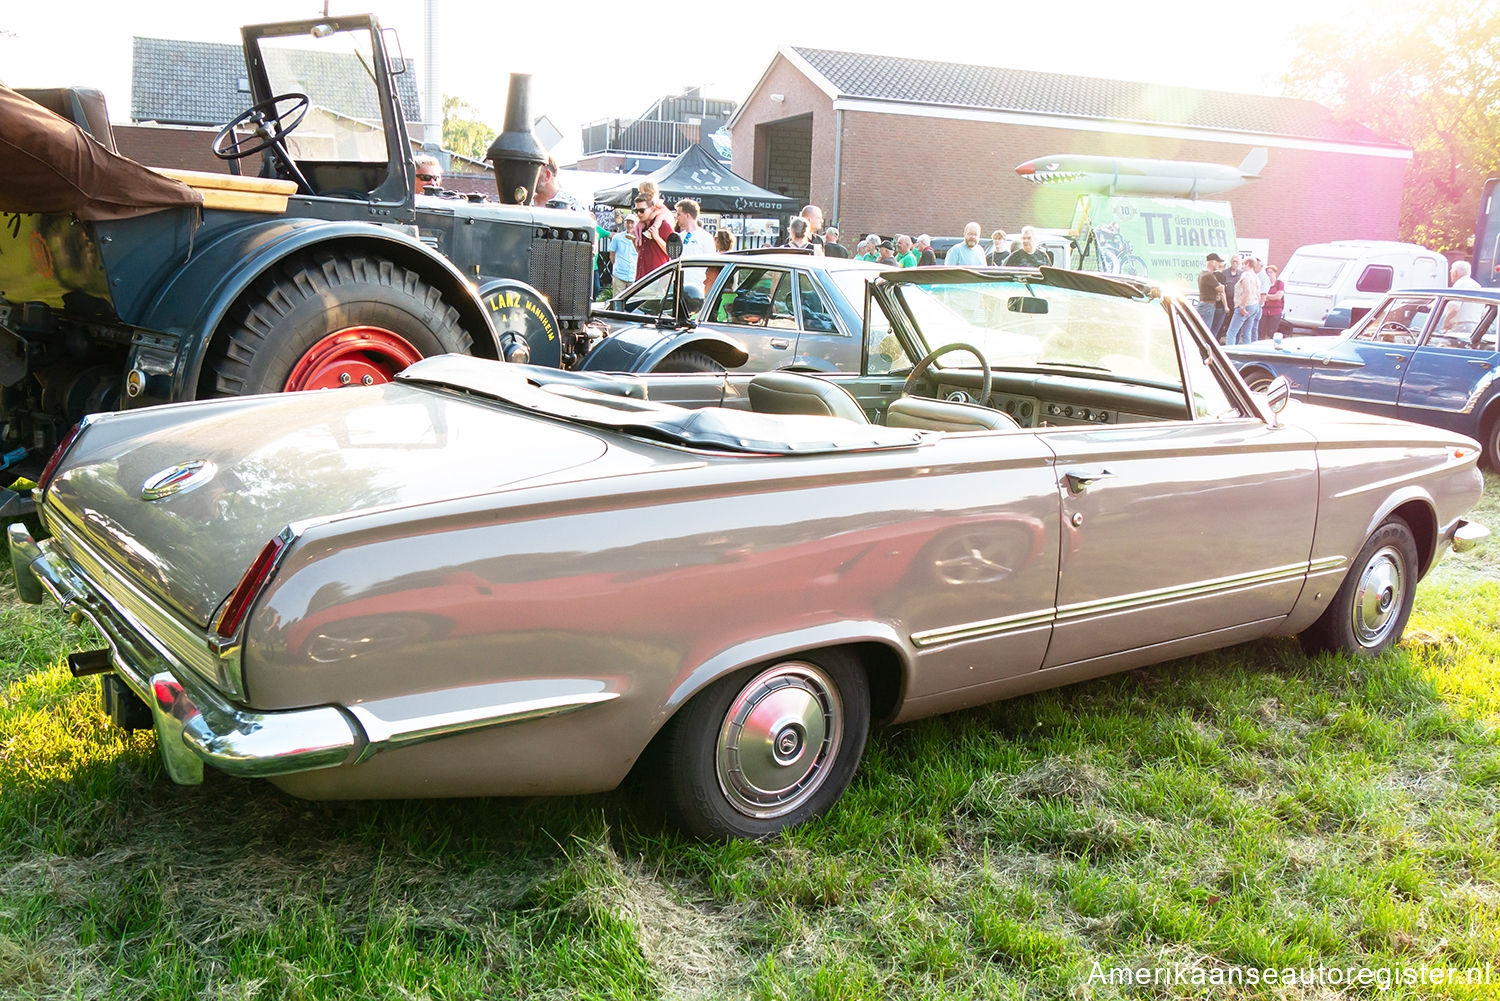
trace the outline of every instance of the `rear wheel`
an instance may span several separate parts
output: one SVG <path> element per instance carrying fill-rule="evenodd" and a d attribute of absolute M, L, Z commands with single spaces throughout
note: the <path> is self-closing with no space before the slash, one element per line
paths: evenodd
<path fill-rule="evenodd" d="M 291 259 L 261 278 L 242 299 L 223 334 L 216 340 L 209 357 L 204 395 L 233 396 L 384 383 L 421 357 L 450 352 L 469 353 L 473 341 L 460 325 L 458 311 L 416 273 L 386 260 L 345 253 Z"/>
<path fill-rule="evenodd" d="M 1330 605 L 1316 622 L 1298 637 L 1307 653 L 1340 652 L 1358 656 L 1375 656 L 1387 649 L 1401 637 L 1411 611 L 1416 582 L 1418 553 L 1415 538 L 1408 524 L 1400 517 L 1391 517 L 1381 524 L 1363 546 Z"/>
<path fill-rule="evenodd" d="M 663 788 L 667 809 L 679 826 L 695 836 L 717 839 L 767 837 L 827 812 L 847 788 L 862 755 L 871 721 L 868 681 L 856 660 L 843 651 L 824 651 L 810 656 L 770 662 L 720 680 L 699 694 L 671 720 L 664 735 Z"/>
<path fill-rule="evenodd" d="M 652 371 L 662 373 L 724 373 L 726 367 L 702 351 L 684 348 L 672 352 L 656 365 Z"/>

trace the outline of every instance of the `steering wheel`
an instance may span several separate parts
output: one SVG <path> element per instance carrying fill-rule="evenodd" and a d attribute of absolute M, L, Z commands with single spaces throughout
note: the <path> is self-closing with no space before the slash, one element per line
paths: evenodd
<path fill-rule="evenodd" d="M 976 347 L 966 343 L 951 343 L 932 350 L 919 361 L 910 372 L 903 387 L 903 395 L 910 396 L 918 395 L 914 390 L 921 382 L 936 359 L 950 352 L 962 350 L 970 352 L 978 360 L 981 372 L 981 383 L 977 401 L 980 405 L 986 405 L 992 390 L 992 373 L 990 365 L 981 351 Z"/>
<path fill-rule="evenodd" d="M 255 104 L 222 128 L 213 141 L 212 150 L 217 157 L 226 160 L 237 160 L 273 147 L 284 154 L 283 140 L 300 125 L 310 106 L 310 98 L 304 93 L 288 92 Z M 257 137 L 261 140 L 251 145 L 243 143 L 235 130 L 241 126 L 254 123 L 254 136 L 247 138 L 246 143 Z M 279 109 L 279 104 L 288 101 L 296 102 L 284 111 Z"/>
<path fill-rule="evenodd" d="M 310 107 L 310 98 L 304 93 L 288 92 L 255 104 L 221 129 L 213 141 L 212 150 L 217 157 L 229 161 L 231 174 L 239 174 L 239 160 L 270 148 L 288 177 L 296 182 L 302 193 L 313 193 L 314 189 L 291 155 L 283 140 L 300 125 Z M 241 126 L 254 123 L 253 134 L 243 142 L 235 130 Z M 293 102 L 286 110 L 280 110 L 279 104 Z"/>

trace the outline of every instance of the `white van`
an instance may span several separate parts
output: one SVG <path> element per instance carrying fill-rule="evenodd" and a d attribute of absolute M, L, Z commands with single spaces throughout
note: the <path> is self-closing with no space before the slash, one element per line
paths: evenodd
<path fill-rule="evenodd" d="M 1345 328 L 1393 289 L 1446 287 L 1447 281 L 1447 261 L 1442 255 L 1411 243 L 1360 240 L 1308 245 L 1295 251 L 1280 276 L 1285 285 L 1283 325 L 1297 332 L 1309 332 L 1329 328 Z"/>

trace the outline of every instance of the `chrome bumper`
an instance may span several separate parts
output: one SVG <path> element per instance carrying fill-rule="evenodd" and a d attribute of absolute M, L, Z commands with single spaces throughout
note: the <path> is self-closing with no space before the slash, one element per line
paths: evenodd
<path fill-rule="evenodd" d="M 338 766 L 358 758 L 367 745 L 362 728 L 343 710 L 332 706 L 262 713 L 236 708 L 206 686 L 132 621 L 129 615 L 109 602 L 100 590 L 56 553 L 49 542 L 36 543 L 23 524 L 12 524 L 6 529 L 19 596 L 26 601 L 39 604 L 48 593 L 66 610 L 88 617 L 109 642 L 114 671 L 150 709 L 163 762 L 170 777 L 179 784 L 201 783 L 205 763 L 235 776 L 264 777 Z"/>
<path fill-rule="evenodd" d="M 1489 537 L 1490 533 L 1488 527 L 1459 518 L 1451 535 L 1451 543 L 1454 553 L 1460 553 L 1473 549 Z"/>
<path fill-rule="evenodd" d="M 205 763 L 238 777 L 266 777 L 360 763 L 375 754 L 468 732 L 561 714 L 612 701 L 621 695 L 602 679 L 585 677 L 497 681 L 338 706 L 259 712 L 235 706 L 207 684 L 60 551 L 53 540 L 34 541 L 23 524 L 11 524 L 7 531 L 18 591 L 23 600 L 39 604 L 48 593 L 66 610 L 89 618 L 109 642 L 113 669 L 150 709 L 162 759 L 170 777 L 179 784 L 201 783 Z"/>

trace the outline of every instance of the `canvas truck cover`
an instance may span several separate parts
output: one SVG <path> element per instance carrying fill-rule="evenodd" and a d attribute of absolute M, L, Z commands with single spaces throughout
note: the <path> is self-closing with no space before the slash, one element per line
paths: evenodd
<path fill-rule="evenodd" d="M 191 188 L 106 149 L 76 125 L 9 88 L 0 85 L 0 159 L 6 166 L 0 177 L 0 212 L 15 214 L 70 214 L 83 221 L 120 220 L 177 206 L 202 204 L 202 196 Z"/>

